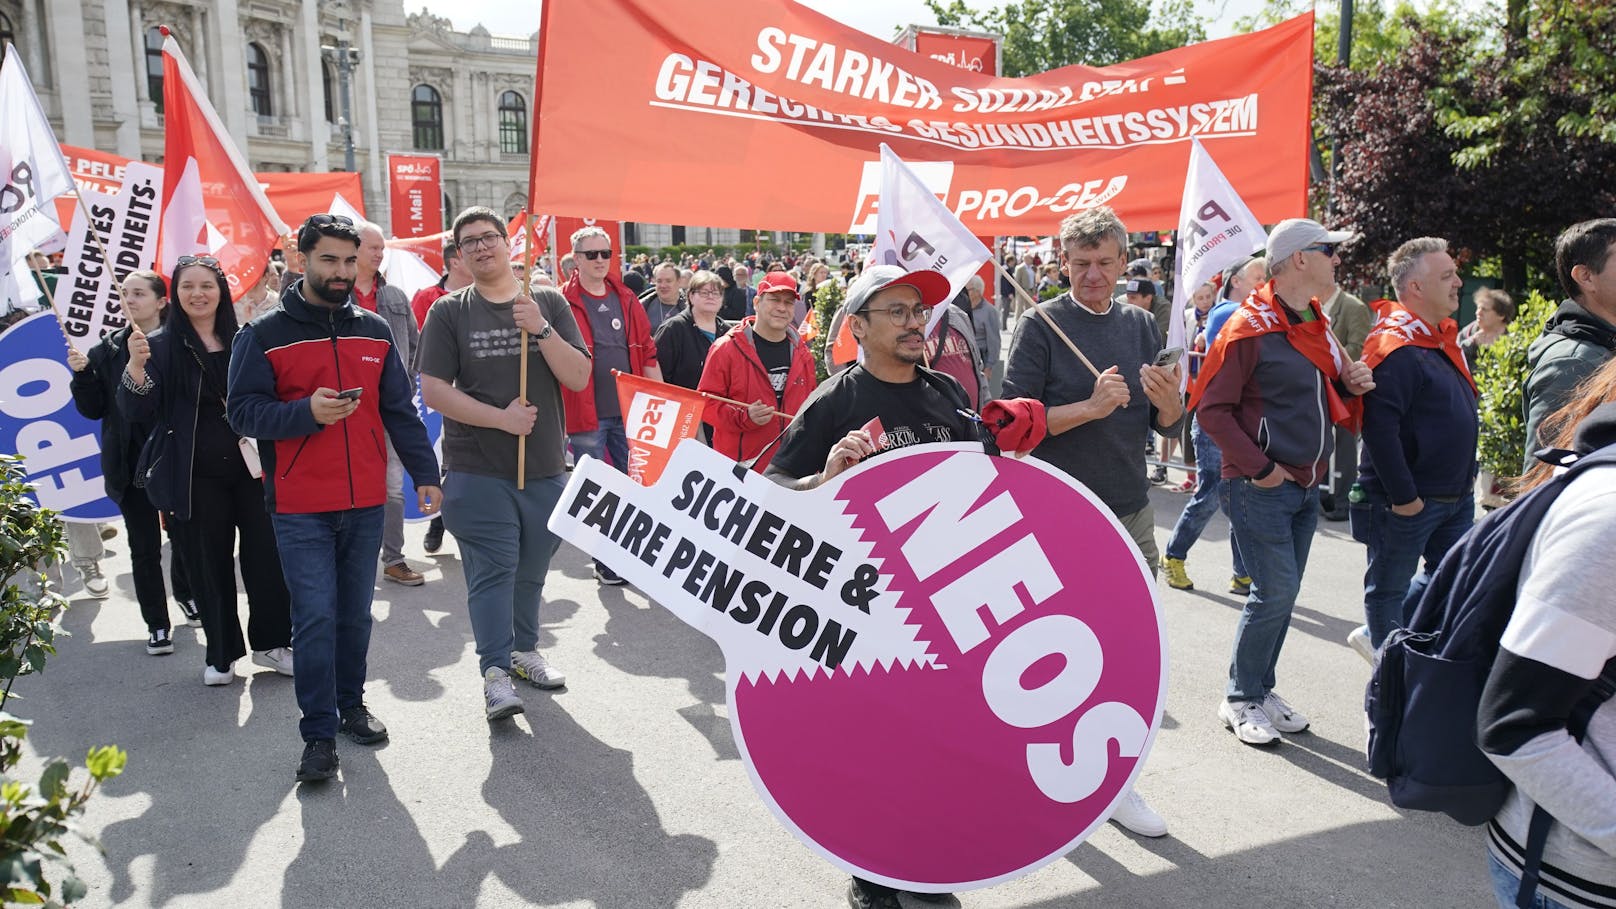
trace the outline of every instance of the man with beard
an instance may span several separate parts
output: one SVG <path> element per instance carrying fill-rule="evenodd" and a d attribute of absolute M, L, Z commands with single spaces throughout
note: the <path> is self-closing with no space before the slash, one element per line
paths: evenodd
<path fill-rule="evenodd" d="M 387 729 L 363 703 L 374 587 L 386 499 L 386 452 L 376 441 L 386 435 L 413 477 L 437 479 L 439 466 L 413 402 L 413 387 L 385 320 L 352 302 L 361 239 L 352 222 L 344 216 L 315 215 L 300 227 L 297 246 L 307 261 L 305 277 L 284 291 L 280 306 L 243 327 L 234 338 L 229 372 L 227 412 L 234 431 L 259 440 L 265 495 L 291 600 L 291 619 L 300 670 L 294 679 L 305 749 L 296 774 L 300 782 L 332 779 L 338 767 L 334 738 L 339 731 L 363 745 L 387 739 Z M 416 486 L 421 512 L 435 514 L 442 496 L 437 484 Z"/>

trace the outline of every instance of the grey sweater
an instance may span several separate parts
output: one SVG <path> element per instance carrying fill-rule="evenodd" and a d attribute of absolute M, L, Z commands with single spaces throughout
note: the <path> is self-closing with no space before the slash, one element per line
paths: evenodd
<path fill-rule="evenodd" d="M 1153 316 L 1141 308 L 1113 302 L 1105 313 L 1097 315 L 1073 300 L 1068 293 L 1043 305 L 1070 339 L 1100 371 L 1115 365 L 1129 388 L 1130 403 L 1100 420 L 1080 425 L 1058 435 L 1049 435 L 1032 454 L 1062 469 L 1091 489 L 1118 518 L 1138 512 L 1149 504 L 1149 485 L 1143 462 L 1147 436 L 1156 426 L 1158 411 L 1145 395 L 1139 377 L 1140 366 L 1153 362 L 1160 348 Z M 1008 354 L 1003 396 L 1034 398 L 1051 407 L 1086 401 L 1093 394 L 1095 378 L 1036 312 L 1029 312 L 1018 321 Z M 1158 428 L 1163 434 L 1172 435 L 1182 427 L 1183 417 L 1172 425 Z"/>

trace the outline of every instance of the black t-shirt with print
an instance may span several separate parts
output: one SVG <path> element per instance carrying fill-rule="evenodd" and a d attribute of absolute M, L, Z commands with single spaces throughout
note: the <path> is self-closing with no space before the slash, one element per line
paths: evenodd
<path fill-rule="evenodd" d="M 959 411 L 969 406 L 965 392 L 951 376 L 916 366 L 918 376 L 909 383 L 891 383 L 880 380 L 857 363 L 825 380 L 806 402 L 788 428 L 770 466 L 796 479 L 821 472 L 831 448 L 851 431 L 862 428 L 878 416 L 886 438 L 883 450 L 935 442 L 979 441 L 978 424 Z"/>
<path fill-rule="evenodd" d="M 768 374 L 771 386 L 776 396 L 778 406 L 783 405 L 783 392 L 789 376 L 792 351 L 790 337 L 784 337 L 777 342 L 769 341 L 754 333 L 753 340 L 760 360 Z"/>

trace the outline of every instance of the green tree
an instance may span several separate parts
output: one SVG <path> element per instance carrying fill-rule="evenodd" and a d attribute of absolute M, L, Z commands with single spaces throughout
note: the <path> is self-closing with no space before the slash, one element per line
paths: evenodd
<path fill-rule="evenodd" d="M 1019 0 L 998 8 L 974 9 L 961 0 L 925 0 L 940 25 L 976 29 L 1003 35 L 1001 50 L 1003 75 L 1020 77 L 1075 64 L 1105 66 L 1131 60 L 1205 40 L 1204 27 L 1194 12 L 1190 0 L 1159 0 L 1154 11 L 1149 0 Z"/>

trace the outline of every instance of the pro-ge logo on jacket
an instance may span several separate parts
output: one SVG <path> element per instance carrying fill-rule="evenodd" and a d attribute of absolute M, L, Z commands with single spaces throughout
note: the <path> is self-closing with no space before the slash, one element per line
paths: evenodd
<path fill-rule="evenodd" d="M 382 361 L 380 357 L 362 356 L 361 358 L 361 362 L 380 364 Z"/>

